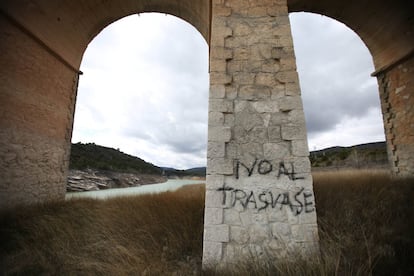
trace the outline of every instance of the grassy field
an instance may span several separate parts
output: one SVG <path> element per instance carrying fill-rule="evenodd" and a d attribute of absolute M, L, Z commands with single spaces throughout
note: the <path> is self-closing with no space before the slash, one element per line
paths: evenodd
<path fill-rule="evenodd" d="M 392 180 L 386 173 L 377 171 L 339 172 L 314 173 L 314 187 L 317 207 L 321 252 L 320 263 L 309 263 L 302 261 L 282 263 L 269 260 L 262 263 L 246 263 L 220 271 L 210 270 L 201 272 L 204 190 L 203 186 L 190 186 L 173 193 L 120 198 L 102 201 L 81 199 L 22 208 L 0 214 L 0 270 L 3 275 L 210 275 L 414 275 L 414 180 Z"/>

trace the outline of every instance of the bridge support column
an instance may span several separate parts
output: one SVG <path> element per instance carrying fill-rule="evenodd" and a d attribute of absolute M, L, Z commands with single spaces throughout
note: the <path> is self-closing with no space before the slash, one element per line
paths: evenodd
<path fill-rule="evenodd" d="M 78 75 L 59 60 L 43 45 L 22 28 L 5 16 L 0 15 L 0 116 L 0 209 L 10 208 L 17 205 L 63 199 L 66 191 L 66 179 L 68 164 L 76 87 Z"/>
<path fill-rule="evenodd" d="M 388 157 L 393 174 L 397 176 L 414 176 L 414 83 L 414 54 L 412 54 L 388 69 L 375 74 L 378 80 L 385 132 L 386 136 Z"/>
<path fill-rule="evenodd" d="M 247 259 L 266 257 L 287 258 L 300 255 L 310 257 L 318 252 L 318 239 L 315 203 L 311 176 L 304 115 L 301 98 L 286 1 L 213 0 L 210 58 L 210 83 L 207 179 L 205 214 L 203 265 L 207 266 L 219 263 L 234 263 Z"/>

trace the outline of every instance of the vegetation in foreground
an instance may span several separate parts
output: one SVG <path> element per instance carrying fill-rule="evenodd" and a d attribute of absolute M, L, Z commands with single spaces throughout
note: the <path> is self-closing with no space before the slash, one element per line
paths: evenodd
<path fill-rule="evenodd" d="M 314 185 L 317 208 L 321 249 L 321 259 L 318 264 L 301 261 L 282 263 L 272 260 L 239 264 L 235 267 L 228 267 L 225 271 L 201 270 L 204 196 L 203 186 L 189 186 L 174 193 L 118 198 L 102 201 L 83 199 L 41 205 L 4 212 L 0 216 L 0 267 L 2 275 L 201 275 L 294 275 L 414 275 L 414 216 L 412 200 L 414 196 L 414 183 L 412 179 L 394 180 L 382 172 L 327 172 L 314 174 Z"/>

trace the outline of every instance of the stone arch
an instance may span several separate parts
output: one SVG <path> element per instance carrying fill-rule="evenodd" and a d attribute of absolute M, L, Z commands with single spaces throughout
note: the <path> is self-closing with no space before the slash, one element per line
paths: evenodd
<path fill-rule="evenodd" d="M 0 163 L 1 172 L 0 189 L 0 209 L 21 204 L 28 204 L 50 200 L 64 199 L 74 111 L 80 63 L 84 52 L 90 41 L 105 27 L 116 20 L 131 14 L 146 12 L 160 12 L 174 15 L 190 23 L 209 41 L 210 29 L 210 2 L 203 0 L 189 0 L 179 1 L 165 0 L 145 1 L 125 0 L 121 2 L 94 0 L 78 2 L 69 1 L 3 1 L 0 5 L 0 64 L 2 65 L 0 81 L 0 102 L 2 113 L 0 121 L 0 153 L 2 157 Z"/>
<path fill-rule="evenodd" d="M 414 88 L 414 79 L 413 75 L 414 67 L 414 2 L 405 0 L 391 1 L 380 1 L 368 0 L 352 3 L 345 1 L 333 1 L 315 0 L 311 1 L 299 0 L 288 0 L 288 8 L 290 12 L 301 11 L 316 13 L 328 16 L 345 24 L 360 36 L 372 54 L 375 70 L 371 75 L 377 77 L 386 138 L 389 163 L 393 173 L 397 175 L 414 175 L 413 161 L 411 157 L 414 152 L 414 115 L 411 107 L 414 103 L 412 95 Z"/>
<path fill-rule="evenodd" d="M 315 13 L 325 15 L 342 22 L 359 35 L 369 49 L 373 57 L 377 73 L 381 70 L 387 69 L 394 63 L 413 53 L 414 27 L 414 20 L 413 13 L 414 3 L 409 1 L 401 0 L 391 2 L 385 1 L 366 0 L 353 3 L 342 1 L 331 1 L 315 0 L 311 1 L 297 0 L 288 0 L 288 4 L 289 12 L 302 11 Z"/>
<path fill-rule="evenodd" d="M 182 1 L 161 0 L 151 1 L 141 1 L 125 0 L 121 3 L 117 3 L 110 1 L 101 1 L 93 0 L 75 4 L 71 1 L 28 1 L 24 4 L 13 1 L 5 1 L 1 4 L 0 9 L 2 15 L 20 26 L 44 43 L 47 46 L 58 54 L 74 68 L 78 68 L 83 53 L 90 41 L 104 28 L 113 22 L 123 17 L 133 14 L 137 14 L 145 12 L 155 12 L 171 14 L 180 18 L 192 24 L 203 36 L 208 42 L 209 38 L 209 30 L 210 6 L 208 1 L 199 0 L 195 1 L 186 0 Z"/>

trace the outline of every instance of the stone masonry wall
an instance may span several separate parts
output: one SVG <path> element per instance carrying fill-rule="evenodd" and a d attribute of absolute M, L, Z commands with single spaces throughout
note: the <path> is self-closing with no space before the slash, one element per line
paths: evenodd
<path fill-rule="evenodd" d="M 0 209 L 9 208 L 21 204 L 28 204 L 50 200 L 64 199 L 66 184 L 66 178 L 70 149 L 70 141 L 73 116 L 77 74 L 69 69 L 58 60 L 42 45 L 8 19 L 0 15 L 0 71 Z"/>
<path fill-rule="evenodd" d="M 413 79 L 414 69 L 414 58 L 413 54 L 410 58 L 393 67 L 389 70 L 378 75 L 378 80 L 380 95 L 387 145 L 388 157 L 393 173 L 398 176 L 414 176 L 414 98 L 413 94 L 414 90 L 414 83 Z"/>
<path fill-rule="evenodd" d="M 210 83 L 207 179 L 203 264 L 208 265 L 224 262 L 235 262 L 245 258 L 269 255 L 286 258 L 293 254 L 301 254 L 309 257 L 318 251 L 318 240 L 315 203 L 314 199 L 304 116 L 297 73 L 286 0 L 214 0 L 212 8 L 212 24 L 210 56 Z"/>

